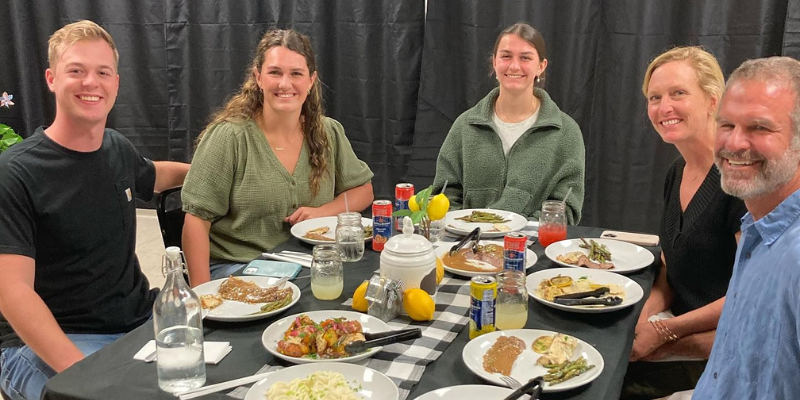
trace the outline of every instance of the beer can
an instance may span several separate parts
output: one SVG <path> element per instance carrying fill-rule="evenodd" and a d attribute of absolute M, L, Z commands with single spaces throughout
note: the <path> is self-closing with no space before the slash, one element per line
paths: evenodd
<path fill-rule="evenodd" d="M 372 247 L 374 251 L 382 251 L 385 244 L 392 235 L 392 202 L 389 200 L 375 200 L 372 205 L 373 225 L 373 236 Z"/>
<path fill-rule="evenodd" d="M 476 276 L 471 279 L 470 287 L 471 299 L 471 306 L 469 336 L 472 339 L 483 334 L 496 331 L 495 322 L 495 312 L 497 293 L 497 280 L 492 276 Z"/>
<path fill-rule="evenodd" d="M 527 236 L 518 232 L 511 232 L 506 234 L 504 240 L 504 270 L 515 270 L 524 272 L 526 263 L 526 252 Z"/>
<path fill-rule="evenodd" d="M 394 205 L 395 211 L 409 209 L 408 203 L 411 196 L 414 196 L 414 185 L 411 183 L 398 183 L 395 188 L 395 201 Z M 398 232 L 402 232 L 402 223 L 403 217 L 395 217 L 395 228 Z"/>

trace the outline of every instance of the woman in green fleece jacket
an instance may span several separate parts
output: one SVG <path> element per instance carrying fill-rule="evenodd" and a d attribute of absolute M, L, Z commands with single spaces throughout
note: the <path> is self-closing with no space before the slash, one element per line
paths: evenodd
<path fill-rule="evenodd" d="M 571 187 L 573 191 L 566 200 L 568 224 L 577 224 L 580 219 L 584 195 L 585 151 L 582 134 L 575 121 L 559 109 L 544 90 L 534 85 L 543 81 L 547 64 L 545 44 L 541 34 L 529 25 L 519 22 L 504 30 L 497 39 L 492 58 L 492 67 L 500 85 L 477 104 L 458 117 L 451 128 L 439 152 L 434 183 L 435 190 L 441 189 L 447 180 L 446 194 L 451 202 L 451 209 L 491 208 L 511 211 L 538 220 L 543 200 L 563 200 Z"/>

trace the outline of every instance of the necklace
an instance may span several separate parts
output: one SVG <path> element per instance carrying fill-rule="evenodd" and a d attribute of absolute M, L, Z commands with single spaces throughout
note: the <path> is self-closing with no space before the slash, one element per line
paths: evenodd
<path fill-rule="evenodd" d="M 289 143 L 284 143 L 284 146 L 286 146 L 290 145 L 294 142 L 295 138 L 292 138 L 292 139 L 287 142 Z M 286 148 L 285 147 L 278 147 L 276 146 L 274 147 L 276 151 L 282 151 Z"/>
<path fill-rule="evenodd" d="M 531 109 L 527 110 L 522 118 L 511 118 L 501 110 L 497 102 L 495 104 L 495 113 L 499 116 L 502 121 L 510 123 L 518 123 L 524 121 L 536 112 L 539 106 L 538 101 L 535 95 L 531 104 Z"/>

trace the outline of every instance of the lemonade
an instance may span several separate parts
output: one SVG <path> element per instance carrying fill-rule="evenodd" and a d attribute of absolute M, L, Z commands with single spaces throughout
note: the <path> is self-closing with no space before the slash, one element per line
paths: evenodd
<path fill-rule="evenodd" d="M 320 277 L 314 280 L 312 280 L 311 285 L 312 292 L 315 297 L 320 300 L 333 300 L 338 298 L 341 294 L 343 290 L 343 277 L 328 276 L 326 277 Z"/>
<path fill-rule="evenodd" d="M 498 304 L 496 307 L 495 324 L 497 329 L 503 330 L 514 329 L 523 329 L 526 323 L 528 315 L 527 304 L 515 303 L 517 304 Z"/>

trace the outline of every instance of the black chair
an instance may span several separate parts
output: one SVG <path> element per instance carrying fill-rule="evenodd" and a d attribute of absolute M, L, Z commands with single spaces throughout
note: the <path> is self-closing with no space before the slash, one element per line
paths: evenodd
<path fill-rule="evenodd" d="M 182 233 L 184 221 L 184 213 L 182 209 L 181 196 L 181 187 L 177 187 L 160 193 L 157 198 L 157 215 L 163 240 L 165 247 L 176 246 L 181 247 L 182 241 Z"/>

